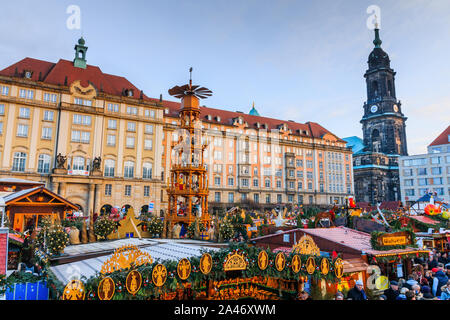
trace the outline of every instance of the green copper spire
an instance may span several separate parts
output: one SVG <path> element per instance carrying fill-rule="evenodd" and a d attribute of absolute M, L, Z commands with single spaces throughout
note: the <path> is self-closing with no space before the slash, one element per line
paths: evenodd
<path fill-rule="evenodd" d="M 373 42 L 375 46 L 375 48 L 380 48 L 382 43 L 382 42 L 379 35 L 379 27 L 377 21 L 375 24 L 375 40 Z"/>
<path fill-rule="evenodd" d="M 78 43 L 75 47 L 75 53 L 74 66 L 79 68 L 86 69 L 87 64 L 86 63 L 86 52 L 88 48 L 88 47 L 85 46 L 85 41 L 82 36 L 78 41 Z"/>
<path fill-rule="evenodd" d="M 254 105 L 254 101 L 252 107 L 252 108 L 249 113 L 249 115 L 260 116 L 260 115 L 256 109 Z"/>

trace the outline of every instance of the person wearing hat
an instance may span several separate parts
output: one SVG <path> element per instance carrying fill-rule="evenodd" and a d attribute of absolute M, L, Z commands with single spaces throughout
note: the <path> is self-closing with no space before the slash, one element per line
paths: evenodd
<path fill-rule="evenodd" d="M 368 300 L 368 299 L 365 293 L 363 283 L 360 279 L 355 282 L 355 286 L 350 290 L 349 291 L 347 295 L 347 299 L 356 300 Z"/>
<path fill-rule="evenodd" d="M 390 283 L 390 287 L 386 290 L 384 292 L 385 297 L 386 295 L 386 300 L 395 301 L 398 295 L 399 295 L 399 291 L 398 282 L 394 281 L 391 281 Z"/>
<path fill-rule="evenodd" d="M 442 286 L 446 285 L 449 279 L 445 274 L 443 271 L 442 264 L 440 264 L 440 266 L 432 269 L 433 277 L 432 288 L 432 292 L 435 297 L 440 297 L 441 293 L 441 290 Z"/>
<path fill-rule="evenodd" d="M 422 290 L 421 288 L 422 294 L 422 298 L 419 300 L 431 300 L 435 299 L 431 292 L 431 288 L 428 286 L 422 286 Z"/>

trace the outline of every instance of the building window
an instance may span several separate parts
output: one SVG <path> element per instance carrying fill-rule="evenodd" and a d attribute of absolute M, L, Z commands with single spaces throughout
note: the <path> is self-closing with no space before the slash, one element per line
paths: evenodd
<path fill-rule="evenodd" d="M 143 165 L 143 178 L 146 179 L 151 179 L 152 177 L 152 163 L 146 162 Z"/>
<path fill-rule="evenodd" d="M 418 168 L 417 171 L 417 175 L 427 175 L 427 168 Z"/>
<path fill-rule="evenodd" d="M 144 142 L 144 149 L 147 150 L 152 150 L 153 142 L 153 140 L 151 139 L 145 139 Z"/>
<path fill-rule="evenodd" d="M 413 189 L 405 189 L 405 196 L 414 196 L 415 194 L 415 190 Z"/>
<path fill-rule="evenodd" d="M 79 98 L 74 98 L 74 104 L 88 106 L 92 106 L 92 100 L 83 99 Z"/>
<path fill-rule="evenodd" d="M 241 196 L 241 201 L 246 201 L 247 199 L 247 194 L 246 193 L 242 193 Z"/>
<path fill-rule="evenodd" d="M 56 103 L 57 101 L 57 95 L 55 94 L 48 93 L 44 93 L 44 95 L 43 99 L 45 102 L 49 102 Z"/>
<path fill-rule="evenodd" d="M 25 171 L 25 167 L 27 154 L 22 152 L 16 152 L 15 154 L 14 152 L 12 172 L 13 171 L 19 172 L 23 172 Z"/>
<path fill-rule="evenodd" d="M 282 187 L 281 182 L 281 180 L 276 180 L 276 186 L 277 188 L 281 188 Z"/>
<path fill-rule="evenodd" d="M 127 131 L 134 132 L 136 131 L 136 123 L 134 122 L 128 122 L 127 125 Z"/>
<path fill-rule="evenodd" d="M 9 87 L 5 86 L 0 86 L 0 91 L 1 95 L 8 96 L 9 94 Z"/>
<path fill-rule="evenodd" d="M 228 202 L 230 203 L 234 203 L 234 194 L 233 192 L 229 192 L 228 195 Z"/>
<path fill-rule="evenodd" d="M 127 106 L 127 113 L 131 115 L 137 115 L 138 112 L 137 107 L 135 107 Z"/>
<path fill-rule="evenodd" d="M 111 196 L 112 192 L 112 185 L 110 184 L 105 184 L 105 196 Z"/>
<path fill-rule="evenodd" d="M 133 137 L 127 137 L 126 140 L 126 147 L 129 148 L 134 148 L 135 142 L 135 138 Z"/>
<path fill-rule="evenodd" d="M 228 184 L 229 186 L 233 186 L 234 184 L 234 178 L 233 177 L 229 177 L 228 180 Z"/>
<path fill-rule="evenodd" d="M 293 181 L 289 181 L 289 189 L 294 189 L 295 187 L 295 182 Z"/>
<path fill-rule="evenodd" d="M 107 135 L 107 145 L 110 146 L 115 146 L 116 144 L 116 136 L 114 135 Z"/>
<path fill-rule="evenodd" d="M 3 122 L 0 122 L 0 135 L 4 134 L 3 133 Z"/>
<path fill-rule="evenodd" d="M 20 98 L 32 100 L 34 97 L 34 91 L 32 90 L 20 89 L 19 94 L 19 96 Z"/>
<path fill-rule="evenodd" d="M 85 169 L 85 158 L 83 157 L 74 157 L 73 160 L 72 170 L 75 171 L 84 171 Z"/>
<path fill-rule="evenodd" d="M 215 202 L 221 202 L 221 193 L 219 192 L 215 192 Z"/>
<path fill-rule="evenodd" d="M 51 158 L 49 155 L 45 154 L 40 154 L 38 160 L 38 170 L 36 170 L 40 173 L 49 173 L 50 171 L 50 162 Z"/>
<path fill-rule="evenodd" d="M 119 112 L 119 105 L 117 104 L 108 103 L 107 108 L 108 111 L 113 112 Z"/>
<path fill-rule="evenodd" d="M 215 177 L 214 179 L 214 183 L 216 186 L 220 186 L 221 182 L 221 181 L 220 177 Z"/>
<path fill-rule="evenodd" d="M 266 204 L 270 204 L 271 202 L 271 195 L 270 194 L 266 194 Z"/>
<path fill-rule="evenodd" d="M 19 124 L 17 128 L 17 136 L 20 137 L 28 137 L 28 125 Z"/>
<path fill-rule="evenodd" d="M 108 129 L 113 129 L 113 130 L 117 129 L 117 120 L 113 119 L 109 119 L 108 122 Z"/>
<path fill-rule="evenodd" d="M 308 189 L 311 190 L 313 189 L 312 182 L 308 182 Z"/>
<path fill-rule="evenodd" d="M 265 186 L 266 188 L 270 188 L 271 182 L 270 184 L 270 179 L 265 179 Z"/>
<path fill-rule="evenodd" d="M 46 110 L 45 109 L 44 114 L 43 120 L 46 121 L 53 121 L 54 117 L 54 112 L 52 111 Z"/>
<path fill-rule="evenodd" d="M 431 168 L 431 174 L 434 175 L 438 175 L 442 173 L 442 171 L 441 167 L 435 167 Z"/>
<path fill-rule="evenodd" d="M 25 107 L 21 107 L 19 110 L 19 117 L 22 118 L 29 119 L 30 117 L 30 109 Z"/>
<path fill-rule="evenodd" d="M 150 195 L 150 186 L 144 186 L 144 197 L 149 197 Z"/>
<path fill-rule="evenodd" d="M 440 158 L 442 157 L 431 157 L 431 164 L 440 164 Z"/>
<path fill-rule="evenodd" d="M 134 162 L 130 161 L 126 161 L 124 167 L 124 177 L 127 178 L 133 178 L 134 176 Z"/>
<path fill-rule="evenodd" d="M 309 196 L 309 204 L 313 204 L 314 202 L 314 197 L 313 196 Z"/>
<path fill-rule="evenodd" d="M 42 139 L 51 140 L 52 136 L 52 128 L 50 127 L 43 127 L 42 130 Z"/>
<path fill-rule="evenodd" d="M 0 104 L 0 115 L 4 115 L 5 113 L 5 105 L 4 104 Z"/>
<path fill-rule="evenodd" d="M 131 196 L 131 185 L 125 185 L 125 196 Z"/>
<path fill-rule="evenodd" d="M 249 186 L 249 180 L 247 179 L 242 179 L 242 186 L 247 187 Z"/>
<path fill-rule="evenodd" d="M 145 127 L 145 133 L 148 134 L 153 134 L 153 125 L 149 124 L 146 124 Z"/>
<path fill-rule="evenodd" d="M 92 116 L 86 115 L 74 114 L 73 117 L 73 124 L 80 125 L 90 126 L 92 122 L 91 117 Z"/>
<path fill-rule="evenodd" d="M 107 177 L 114 177 L 115 173 L 115 160 L 110 159 L 106 159 L 108 160 L 105 160 L 104 172 L 104 176 Z"/>
<path fill-rule="evenodd" d="M 291 195 L 288 195 L 288 201 L 289 203 L 293 203 L 293 197 L 295 196 Z"/>
<path fill-rule="evenodd" d="M 258 179 L 253 179 L 253 185 L 254 187 L 258 187 L 259 186 L 259 182 Z"/>
<path fill-rule="evenodd" d="M 307 160 L 306 163 L 306 167 L 309 168 L 313 168 L 313 162 L 311 160 Z"/>
<path fill-rule="evenodd" d="M 254 194 L 254 199 L 253 199 L 255 203 L 259 203 L 259 194 L 257 193 Z"/>
<path fill-rule="evenodd" d="M 281 194 L 277 194 L 277 203 L 282 203 L 282 195 Z"/>
<path fill-rule="evenodd" d="M 72 130 L 71 141 L 74 142 L 89 143 L 90 139 L 90 132 L 74 130 Z"/>

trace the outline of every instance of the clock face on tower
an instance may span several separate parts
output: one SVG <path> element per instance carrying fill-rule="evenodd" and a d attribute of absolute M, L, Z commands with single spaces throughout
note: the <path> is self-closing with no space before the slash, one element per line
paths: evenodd
<path fill-rule="evenodd" d="M 399 110 L 398 106 L 396 105 L 394 105 L 393 108 L 394 112 L 398 112 Z"/>
<path fill-rule="evenodd" d="M 372 113 L 374 113 L 378 111 L 378 106 L 377 105 L 373 105 L 370 110 L 371 110 Z"/>

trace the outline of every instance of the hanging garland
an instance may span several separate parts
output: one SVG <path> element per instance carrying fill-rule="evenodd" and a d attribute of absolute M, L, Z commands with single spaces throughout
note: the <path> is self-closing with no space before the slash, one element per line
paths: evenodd
<path fill-rule="evenodd" d="M 296 253 L 291 253 L 286 256 L 286 267 L 281 271 L 276 271 L 275 260 L 277 254 L 268 249 L 265 250 L 268 256 L 269 261 L 268 266 L 265 270 L 261 270 L 258 265 L 258 256 L 262 249 L 257 247 L 250 247 L 244 243 L 232 243 L 229 247 L 218 251 L 208 251 L 202 250 L 201 254 L 208 253 L 212 256 L 212 265 L 211 272 L 205 275 L 200 270 L 200 257 L 194 257 L 189 259 L 192 267 L 191 272 L 185 281 L 181 280 L 177 270 L 179 261 L 155 261 L 151 264 L 147 264 L 130 269 L 119 270 L 107 275 L 103 275 L 97 274 L 88 279 L 85 283 L 86 292 L 98 292 L 98 287 L 100 282 L 104 276 L 110 277 L 116 285 L 113 300 L 136 299 L 141 300 L 156 299 L 162 295 L 169 295 L 173 294 L 175 290 L 185 288 L 188 284 L 192 290 L 197 293 L 206 290 L 207 280 L 218 281 L 234 278 L 249 279 L 259 277 L 267 277 L 281 279 L 288 281 L 304 281 L 309 278 L 315 281 L 323 279 L 329 282 L 335 283 L 339 281 L 336 276 L 334 270 L 334 259 L 311 255 L 299 255 L 302 266 L 297 274 L 292 269 L 292 259 Z M 226 258 L 230 253 L 242 255 L 247 263 L 247 269 L 240 271 L 232 271 L 233 277 L 224 270 L 224 262 Z M 137 270 L 142 276 L 143 281 L 140 289 L 135 295 L 131 295 L 125 288 L 126 279 L 131 270 Z M 152 272 L 159 263 L 166 268 L 166 278 L 165 283 L 158 288 L 152 280 Z M 329 269 L 326 275 L 322 274 L 320 270 L 322 259 L 328 259 L 329 265 Z M 313 259 L 315 267 L 310 275 L 306 268 L 306 260 Z M 98 296 L 88 294 L 86 299 L 97 300 Z"/>

